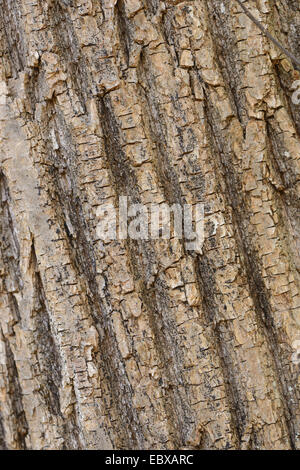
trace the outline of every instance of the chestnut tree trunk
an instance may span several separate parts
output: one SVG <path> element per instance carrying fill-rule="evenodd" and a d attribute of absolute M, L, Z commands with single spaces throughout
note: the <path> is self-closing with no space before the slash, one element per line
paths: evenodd
<path fill-rule="evenodd" d="M 299 282 L 300 108 L 296 87 L 300 88 L 300 75 L 296 65 L 248 18 L 236 0 L 0 0 L 0 199 L 0 448 L 14 449 L 300 449 L 299 401 L 300 299 Z M 120 195 L 142 204 L 205 204 L 205 238 L 202 254 L 186 250 L 181 239 L 102 241 L 97 234 L 97 208 L 108 202 L 117 207 Z M 248 0 L 243 2 L 259 22 L 299 59 L 300 55 L 300 0 Z"/>

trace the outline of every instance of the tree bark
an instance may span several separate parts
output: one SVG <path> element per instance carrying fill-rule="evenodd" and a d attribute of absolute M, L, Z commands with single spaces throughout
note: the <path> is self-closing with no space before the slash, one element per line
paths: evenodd
<path fill-rule="evenodd" d="M 300 74 L 291 60 L 258 29 L 235 0 L 96 0 L 0 0 L 1 44 L 0 86 L 1 194 L 0 448 L 18 449 L 299 449 L 299 413 L 300 295 L 299 280 L 300 107 L 293 97 Z M 104 243 L 97 235 L 97 208 L 107 201 L 116 207 L 122 194 L 141 204 L 205 204 L 205 238 L 202 253 L 188 252 L 181 240 L 115 240 Z M 243 3 L 271 34 L 299 59 L 300 11 L 298 0 L 250 0 Z"/>

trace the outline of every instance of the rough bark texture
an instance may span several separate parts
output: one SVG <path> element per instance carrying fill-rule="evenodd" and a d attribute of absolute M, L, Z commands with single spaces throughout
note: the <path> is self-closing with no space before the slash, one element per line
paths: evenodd
<path fill-rule="evenodd" d="M 235 0 L 0 0 L 0 41 L 1 232 L 0 399 L 0 448 L 17 449 L 299 449 L 299 365 L 291 359 L 300 338 L 299 251 L 300 107 L 292 103 L 292 85 L 300 76 L 289 60 L 250 21 Z M 97 207 L 106 200 L 117 206 L 119 194 L 143 203 L 205 203 L 205 241 L 202 254 L 187 252 L 179 239 L 149 241 L 119 240 L 104 244 L 96 235 Z M 300 9 L 298 0 L 250 0 L 244 3 L 258 20 L 296 56 L 300 58 Z"/>

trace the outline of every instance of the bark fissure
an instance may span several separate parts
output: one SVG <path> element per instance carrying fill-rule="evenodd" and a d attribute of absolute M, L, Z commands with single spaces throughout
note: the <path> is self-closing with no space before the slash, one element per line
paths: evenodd
<path fill-rule="evenodd" d="M 41 370 L 42 376 L 40 383 L 39 393 L 41 394 L 48 407 L 50 412 L 58 415 L 61 413 L 60 406 L 59 389 L 62 381 L 61 361 L 56 343 L 55 345 L 54 333 L 51 329 L 50 317 L 49 316 L 44 289 L 40 273 L 39 274 L 37 259 L 34 244 L 34 240 L 32 240 L 30 266 L 33 272 L 33 284 L 35 291 L 35 304 L 33 308 L 38 350 L 37 353 L 37 359 Z"/>
<path fill-rule="evenodd" d="M 8 390 L 10 399 L 11 409 L 14 418 L 13 425 L 14 423 L 14 428 L 16 447 L 19 449 L 26 449 L 26 437 L 28 433 L 28 426 L 24 409 L 22 389 L 20 384 L 18 372 L 13 353 L 10 346 L 9 342 L 4 336 L 2 331 L 0 330 L 1 339 L 4 343 L 5 347 L 5 352 L 7 360 L 7 370 Z"/>
<path fill-rule="evenodd" d="M 170 417 L 170 429 L 173 429 L 175 439 L 178 443 L 184 441 L 191 418 L 191 414 L 186 403 L 187 399 L 183 390 L 183 397 L 177 387 L 184 387 L 184 382 L 177 365 L 180 360 L 180 351 L 176 339 L 176 329 L 174 323 L 168 314 L 167 306 L 168 302 L 167 295 L 161 283 L 156 282 L 153 278 L 153 268 L 156 264 L 154 251 L 149 242 L 146 250 L 143 242 L 129 240 L 127 246 L 134 278 L 141 284 L 140 291 L 143 302 L 147 309 L 150 319 L 150 323 L 154 336 L 156 345 L 166 378 L 166 386 L 169 390 L 165 405 L 167 410 L 172 407 L 168 413 Z M 117 195 L 127 194 L 131 195 L 131 201 L 136 203 L 140 201 L 137 182 L 133 171 L 124 160 L 123 152 L 118 139 L 118 126 L 114 120 L 112 111 L 108 112 L 106 107 L 101 107 L 104 117 L 104 122 L 106 150 L 114 180 Z M 173 352 L 167 358 L 165 354 L 167 350 Z M 160 301 L 155 297 L 159 295 Z M 126 174 L 126 179 L 121 177 Z"/>

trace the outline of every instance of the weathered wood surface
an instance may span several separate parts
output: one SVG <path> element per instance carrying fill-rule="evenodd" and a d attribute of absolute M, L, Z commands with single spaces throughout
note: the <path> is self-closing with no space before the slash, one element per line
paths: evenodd
<path fill-rule="evenodd" d="M 293 98 L 300 75 L 288 58 L 262 34 L 234 0 L 157 1 L 147 0 L 0 0 L 0 29 L 1 247 L 0 379 L 0 447 L 12 449 L 110 449 L 284 449 L 299 448 L 299 369 L 297 353 L 300 344 L 299 247 L 300 105 Z M 205 203 L 205 241 L 202 255 L 192 255 L 177 239 L 150 241 L 119 240 L 104 244 L 97 236 L 97 207 L 106 200 L 117 204 L 119 195 L 128 195 L 140 203 Z M 296 57 L 300 57 L 300 9 L 298 0 L 250 0 L 245 3 L 253 15 Z"/>

